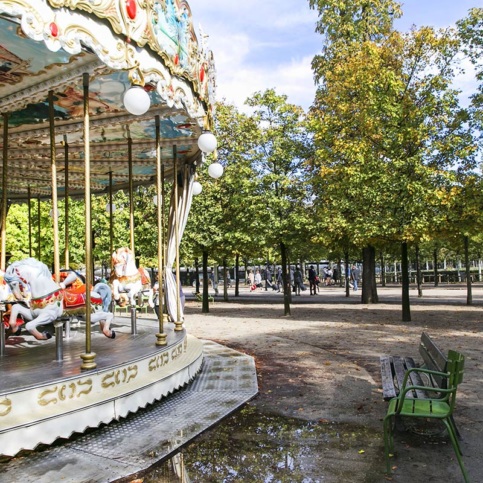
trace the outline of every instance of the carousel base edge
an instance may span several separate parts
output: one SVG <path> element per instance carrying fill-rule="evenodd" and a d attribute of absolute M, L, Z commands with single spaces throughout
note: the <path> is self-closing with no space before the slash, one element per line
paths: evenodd
<path fill-rule="evenodd" d="M 53 381 L 49 387 L 35 387 L 0 395 L 0 454 L 4 456 L 16 456 L 21 450 L 32 450 L 42 444 L 49 445 L 60 438 L 68 438 L 73 435 L 125 417 L 167 396 L 190 383 L 200 371 L 203 361 L 203 343 L 194 337 L 188 335 L 174 347 L 170 346 L 155 355 L 151 354 L 134 362 L 128 361 L 124 365 L 99 371 L 92 371 L 74 379 L 59 381 Z"/>

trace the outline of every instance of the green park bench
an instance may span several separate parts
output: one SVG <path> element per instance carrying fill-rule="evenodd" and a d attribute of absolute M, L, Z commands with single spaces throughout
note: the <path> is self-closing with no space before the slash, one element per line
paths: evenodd
<path fill-rule="evenodd" d="M 393 451 L 393 427 L 396 417 L 409 418 L 420 418 L 428 420 L 441 420 L 447 430 L 465 481 L 469 481 L 467 473 L 462 460 L 462 452 L 458 441 L 460 435 L 454 421 L 453 414 L 455 406 L 457 387 L 463 380 L 464 364 L 464 355 L 450 349 L 447 358 L 426 332 L 422 332 L 419 351 L 424 363 L 418 366 L 412 357 L 394 356 L 381 356 L 381 373 L 384 399 L 389 401 L 389 406 L 384 421 L 384 436 L 387 473 L 391 473 L 390 455 Z"/>

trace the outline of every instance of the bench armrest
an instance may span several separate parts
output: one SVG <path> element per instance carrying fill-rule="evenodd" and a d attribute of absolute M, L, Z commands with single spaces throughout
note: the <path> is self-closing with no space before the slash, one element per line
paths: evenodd
<path fill-rule="evenodd" d="M 401 391 L 405 388 L 408 379 L 410 375 L 410 373 L 414 372 L 427 374 L 432 375 L 440 376 L 441 377 L 448 378 L 449 374 L 445 372 L 443 372 L 422 368 L 411 368 L 406 371 L 401 389 Z"/>
<path fill-rule="evenodd" d="M 399 400 L 396 406 L 396 414 L 400 412 L 403 406 L 404 401 L 408 392 L 415 390 L 425 391 L 431 393 L 446 394 L 450 394 L 456 391 L 456 387 L 448 389 L 444 389 L 439 387 L 415 385 L 406 385 L 411 372 L 423 373 L 431 375 L 436 375 L 447 378 L 450 377 L 448 373 L 421 368 L 411 368 L 406 371 L 401 389 L 399 395 L 395 398 Z M 439 400 L 441 398 L 434 398 Z"/>

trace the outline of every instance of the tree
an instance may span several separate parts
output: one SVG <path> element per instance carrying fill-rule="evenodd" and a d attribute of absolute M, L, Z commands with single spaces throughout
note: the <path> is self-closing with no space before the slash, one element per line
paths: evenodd
<path fill-rule="evenodd" d="M 291 289 L 288 268 L 288 257 L 295 247 L 299 247 L 312 238 L 314 225 L 312 213 L 312 205 L 307 188 L 307 161 L 311 153 L 309 149 L 308 138 L 303 109 L 288 103 L 286 96 L 277 94 L 272 88 L 262 92 L 257 92 L 247 100 L 247 104 L 254 109 L 252 117 L 256 122 L 259 134 L 257 150 L 254 165 L 258 180 L 258 197 L 263 200 L 264 209 L 260 214 L 263 231 L 268 246 L 275 246 L 279 247 L 282 266 L 284 293 L 284 313 L 289 316 Z"/>
<path fill-rule="evenodd" d="M 318 192 L 318 205 L 323 204 L 339 224 L 344 222 L 355 246 L 370 248 L 387 241 L 400 242 L 403 265 L 403 320 L 410 320 L 407 249 L 409 243 L 417 243 L 428 238 L 433 228 L 434 216 L 442 196 L 441 179 L 446 176 L 446 169 L 459 164 L 464 170 L 475 160 L 475 145 L 467 124 L 469 114 L 459 106 L 457 94 L 451 87 L 455 71 L 454 60 L 459 51 L 459 41 L 454 30 L 438 32 L 426 27 L 404 35 L 387 29 L 387 6 L 394 2 L 378 2 L 383 8 L 378 34 L 346 36 L 347 27 L 336 37 L 337 21 L 326 42 L 326 50 L 330 52 L 327 60 L 314 59 L 315 73 L 320 82 L 311 116 L 311 126 L 316 146 L 315 164 L 324 188 Z M 365 1 L 343 2 L 361 8 Z"/>

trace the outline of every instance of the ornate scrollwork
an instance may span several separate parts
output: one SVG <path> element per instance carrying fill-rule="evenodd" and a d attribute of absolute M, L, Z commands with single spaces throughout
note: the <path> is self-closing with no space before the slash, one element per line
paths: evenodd
<path fill-rule="evenodd" d="M 148 367 L 150 372 L 157 370 L 165 366 L 170 362 L 169 354 L 168 352 L 164 352 L 154 357 L 149 360 Z"/>
<path fill-rule="evenodd" d="M 0 401 L 0 417 L 8 415 L 11 412 L 12 408 L 12 403 L 10 399 L 6 398 Z"/>
<path fill-rule="evenodd" d="M 101 384 L 103 388 L 114 387 L 121 384 L 128 384 L 131 380 L 136 378 L 138 373 L 138 369 L 137 365 L 133 365 L 126 368 L 121 369 L 113 371 L 104 376 Z"/>
<path fill-rule="evenodd" d="M 56 385 L 41 392 L 38 397 L 38 404 L 41 406 L 46 406 L 50 404 L 55 404 L 80 397 L 89 394 L 92 390 L 93 383 L 91 378 L 85 380 L 80 380 L 68 384 Z"/>

